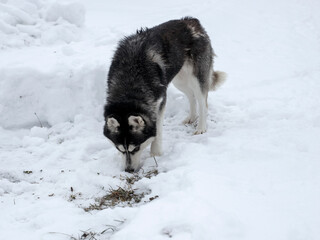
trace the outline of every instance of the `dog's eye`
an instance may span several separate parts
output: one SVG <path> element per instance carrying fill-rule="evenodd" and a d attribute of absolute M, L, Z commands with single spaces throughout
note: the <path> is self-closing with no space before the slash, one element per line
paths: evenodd
<path fill-rule="evenodd" d="M 140 147 L 141 146 L 129 145 L 128 147 L 128 151 L 131 153 L 135 153 L 135 152 L 139 151 Z"/>
<path fill-rule="evenodd" d="M 140 146 L 138 146 L 136 147 L 130 152 L 134 154 L 135 153 L 139 151 L 140 150 Z"/>

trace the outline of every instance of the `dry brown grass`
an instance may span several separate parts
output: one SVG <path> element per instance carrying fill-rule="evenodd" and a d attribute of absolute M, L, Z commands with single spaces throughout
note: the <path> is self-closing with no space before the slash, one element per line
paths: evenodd
<path fill-rule="evenodd" d="M 143 178 L 147 178 L 149 179 L 154 176 L 158 175 L 158 171 L 159 170 L 155 169 L 147 172 L 135 173 L 129 176 L 120 176 L 120 180 L 125 181 L 125 186 L 123 187 L 118 186 L 117 188 L 109 188 L 104 196 L 100 198 L 95 199 L 95 203 L 90 205 L 90 206 L 83 209 L 87 212 L 94 210 L 102 210 L 108 208 L 113 208 L 118 206 L 121 207 L 131 207 L 135 205 L 140 203 L 145 196 L 151 193 L 150 189 L 141 190 L 132 188 L 134 184 Z M 144 202 L 149 202 L 154 200 L 159 197 L 157 194 L 156 196 L 150 197 L 148 201 Z"/>
<path fill-rule="evenodd" d="M 106 208 L 112 208 L 116 206 L 131 206 L 134 204 L 140 203 L 141 199 L 145 197 L 145 193 L 144 192 L 140 193 L 136 193 L 135 190 L 128 186 L 124 188 L 120 187 L 119 186 L 116 190 L 110 187 L 106 195 L 101 198 L 96 199 L 96 203 L 92 204 L 88 207 L 83 209 L 86 211 L 98 210 L 102 210 Z"/>

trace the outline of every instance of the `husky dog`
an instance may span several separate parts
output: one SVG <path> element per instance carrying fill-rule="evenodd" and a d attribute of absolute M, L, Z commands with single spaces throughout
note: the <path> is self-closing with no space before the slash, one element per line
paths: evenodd
<path fill-rule="evenodd" d="M 213 70 L 213 61 L 214 53 L 207 33 L 196 18 L 187 17 L 180 20 L 172 20 L 152 28 L 139 30 L 134 34 L 121 40 L 115 53 L 108 73 L 107 96 L 107 102 L 104 109 L 105 124 L 104 129 L 104 135 L 110 140 L 121 153 L 126 163 L 125 171 L 130 172 L 138 170 L 140 166 L 140 157 L 142 150 L 151 143 L 151 156 L 162 155 L 162 129 L 167 87 L 171 81 L 180 90 L 187 96 L 190 106 L 190 113 L 182 123 L 188 124 L 193 123 L 197 118 L 197 104 L 199 118 L 195 134 L 201 134 L 206 132 L 207 102 L 208 92 L 217 88 L 225 80 L 225 73 Z"/>

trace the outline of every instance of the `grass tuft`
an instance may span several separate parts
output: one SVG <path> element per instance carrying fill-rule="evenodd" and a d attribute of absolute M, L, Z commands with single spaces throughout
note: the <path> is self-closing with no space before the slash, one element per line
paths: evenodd
<path fill-rule="evenodd" d="M 119 186 L 116 190 L 110 187 L 106 195 L 101 198 L 96 199 L 96 203 L 92 204 L 88 207 L 83 209 L 87 212 L 94 210 L 102 210 L 106 208 L 112 208 L 118 205 L 125 206 L 131 206 L 134 204 L 140 203 L 142 198 L 146 197 L 144 192 L 140 193 L 136 193 L 135 190 L 137 189 L 132 189 L 129 185 L 124 188 L 120 187 Z"/>
<path fill-rule="evenodd" d="M 147 195 L 151 193 L 151 190 L 149 189 L 142 191 L 138 191 L 138 189 L 134 189 L 133 186 L 134 184 L 143 178 L 147 178 L 149 179 L 154 176 L 158 175 L 158 170 L 154 169 L 145 173 L 146 172 L 139 173 L 135 173 L 129 176 L 120 176 L 120 180 L 125 181 L 125 187 L 121 187 L 119 186 L 115 189 L 111 187 L 108 189 L 106 195 L 100 198 L 97 198 L 95 203 L 90 205 L 90 206 L 83 209 L 87 212 L 95 210 L 102 210 L 108 208 L 113 208 L 117 206 L 123 207 L 127 207 L 127 206 L 131 207 L 136 204 L 139 204 L 143 198 Z M 144 201 L 149 202 L 154 200 L 160 196 L 157 195 L 149 198 L 149 201 Z"/>

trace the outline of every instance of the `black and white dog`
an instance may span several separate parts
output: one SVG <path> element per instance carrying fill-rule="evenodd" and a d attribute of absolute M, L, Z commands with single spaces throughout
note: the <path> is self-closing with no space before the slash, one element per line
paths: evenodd
<path fill-rule="evenodd" d="M 121 152 L 126 163 L 126 171 L 130 172 L 138 170 L 140 166 L 140 157 L 142 150 L 151 143 L 151 153 L 153 156 L 162 154 L 162 129 L 168 84 L 172 81 L 175 86 L 187 96 L 190 106 L 190 112 L 188 116 L 183 122 L 188 124 L 194 122 L 197 117 L 197 103 L 199 119 L 195 134 L 201 134 L 206 131 L 207 103 L 208 92 L 215 89 L 225 80 L 225 73 L 212 70 L 214 53 L 208 36 L 198 19 L 187 17 L 180 20 L 172 20 L 152 28 L 139 30 L 136 34 L 126 37 L 121 40 L 115 53 L 108 74 L 107 102 L 104 111 L 105 124 L 104 135 L 111 140 L 117 149 Z"/>

